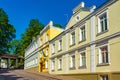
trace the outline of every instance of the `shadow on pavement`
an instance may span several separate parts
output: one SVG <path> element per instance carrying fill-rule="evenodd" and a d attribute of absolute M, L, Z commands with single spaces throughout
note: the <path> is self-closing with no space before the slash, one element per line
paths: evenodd
<path fill-rule="evenodd" d="M 9 71 L 11 71 L 11 70 L 8 69 L 0 69 L 0 80 L 17 80 L 24 77 L 20 77 L 16 75 L 8 74 L 11 73 Z M 13 70 L 12 71 L 13 71 Z"/>
<path fill-rule="evenodd" d="M 18 77 L 15 75 L 0 75 L 0 80 L 17 80 L 21 78 L 24 78 L 22 77 Z"/>

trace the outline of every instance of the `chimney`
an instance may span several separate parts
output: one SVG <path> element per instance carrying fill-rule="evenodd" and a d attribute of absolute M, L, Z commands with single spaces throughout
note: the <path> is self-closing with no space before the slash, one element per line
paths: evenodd
<path fill-rule="evenodd" d="M 75 13 L 82 8 L 86 7 L 85 6 L 85 3 L 83 2 L 81 2 L 78 6 L 73 9 L 73 15 Z"/>
<path fill-rule="evenodd" d="M 82 2 L 80 4 L 82 8 L 86 5 L 84 4 L 86 3 Z"/>
<path fill-rule="evenodd" d="M 50 21 L 49 24 L 49 26 L 53 26 L 53 21 Z"/>

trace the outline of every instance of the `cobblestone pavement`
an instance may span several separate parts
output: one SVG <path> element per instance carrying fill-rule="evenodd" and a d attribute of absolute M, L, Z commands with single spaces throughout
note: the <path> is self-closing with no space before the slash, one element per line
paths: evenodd
<path fill-rule="evenodd" d="M 79 80 L 81 79 L 76 79 L 68 77 L 62 76 L 51 75 L 47 73 L 44 73 L 32 72 L 25 70 L 0 70 L 0 80 Z"/>

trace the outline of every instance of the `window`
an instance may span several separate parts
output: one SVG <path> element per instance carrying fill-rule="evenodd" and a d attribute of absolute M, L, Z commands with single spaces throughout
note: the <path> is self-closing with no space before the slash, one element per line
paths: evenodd
<path fill-rule="evenodd" d="M 48 40 L 48 34 L 46 34 L 45 37 L 46 43 Z"/>
<path fill-rule="evenodd" d="M 105 13 L 101 15 L 98 17 L 98 33 L 104 32 L 104 31 L 108 30 L 108 26 L 106 25 L 108 25 L 107 18 L 107 13 Z"/>
<path fill-rule="evenodd" d="M 48 56 L 48 49 L 46 49 L 46 56 Z"/>
<path fill-rule="evenodd" d="M 46 64 L 45 67 L 48 68 L 48 60 L 46 60 Z"/>
<path fill-rule="evenodd" d="M 62 69 L 62 59 L 58 59 L 58 69 Z"/>
<path fill-rule="evenodd" d="M 86 34 L 85 29 L 85 25 L 81 27 L 80 30 L 80 41 L 82 41 L 86 39 Z"/>
<path fill-rule="evenodd" d="M 70 36 L 70 45 L 74 45 L 75 43 L 75 31 L 71 33 Z"/>
<path fill-rule="evenodd" d="M 36 56 L 35 63 L 36 65 L 38 62 L 38 58 Z"/>
<path fill-rule="evenodd" d="M 52 44 L 52 53 L 55 53 L 55 44 Z"/>
<path fill-rule="evenodd" d="M 102 75 L 100 80 L 109 80 L 108 77 L 108 75 L 104 75 L 103 77 Z"/>
<path fill-rule="evenodd" d="M 104 63 L 109 63 L 109 59 L 108 56 L 109 58 L 108 53 L 108 45 L 104 45 L 106 46 L 99 47 L 99 64 Z"/>
<path fill-rule="evenodd" d="M 52 64 L 52 66 L 51 67 L 53 71 L 55 68 L 55 61 L 53 59 Z"/>
<path fill-rule="evenodd" d="M 70 58 L 70 68 L 75 68 L 75 55 L 71 55 Z"/>
<path fill-rule="evenodd" d="M 86 56 L 85 52 L 81 52 L 83 53 L 80 53 L 80 67 L 83 66 L 85 67 L 86 65 Z"/>
<path fill-rule="evenodd" d="M 62 40 L 59 40 L 58 50 L 62 50 Z"/>
<path fill-rule="evenodd" d="M 40 40 L 40 45 L 42 45 L 43 44 L 43 40 L 41 38 Z"/>

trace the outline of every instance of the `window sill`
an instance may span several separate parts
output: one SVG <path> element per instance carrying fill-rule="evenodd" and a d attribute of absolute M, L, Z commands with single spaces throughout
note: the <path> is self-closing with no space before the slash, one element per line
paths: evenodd
<path fill-rule="evenodd" d="M 71 43 L 70 47 L 74 46 L 75 44 L 76 43 L 72 44 Z"/>
<path fill-rule="evenodd" d="M 87 40 L 85 39 L 78 42 L 81 43 Z"/>
<path fill-rule="evenodd" d="M 99 33 L 98 32 L 96 36 L 98 36 L 104 33 L 108 32 L 108 30 L 106 30 L 104 31 Z"/>
<path fill-rule="evenodd" d="M 61 69 L 61 68 L 57 70 L 59 71 L 63 70 Z"/>
<path fill-rule="evenodd" d="M 72 67 L 68 69 L 72 70 L 75 70 L 77 68 L 74 67 Z"/>
<path fill-rule="evenodd" d="M 63 50 L 61 49 L 59 50 L 57 51 L 60 52 Z"/>
<path fill-rule="evenodd" d="M 86 65 L 84 66 L 80 66 L 77 68 L 82 69 L 86 69 L 87 68 Z"/>
<path fill-rule="evenodd" d="M 98 66 L 96 67 L 103 66 L 109 66 L 111 64 L 107 63 L 101 63 L 96 65 Z"/>
<path fill-rule="evenodd" d="M 56 54 L 54 53 L 56 52 L 52 53 L 52 55 Z"/>
<path fill-rule="evenodd" d="M 53 72 L 56 70 L 51 70 Z"/>

